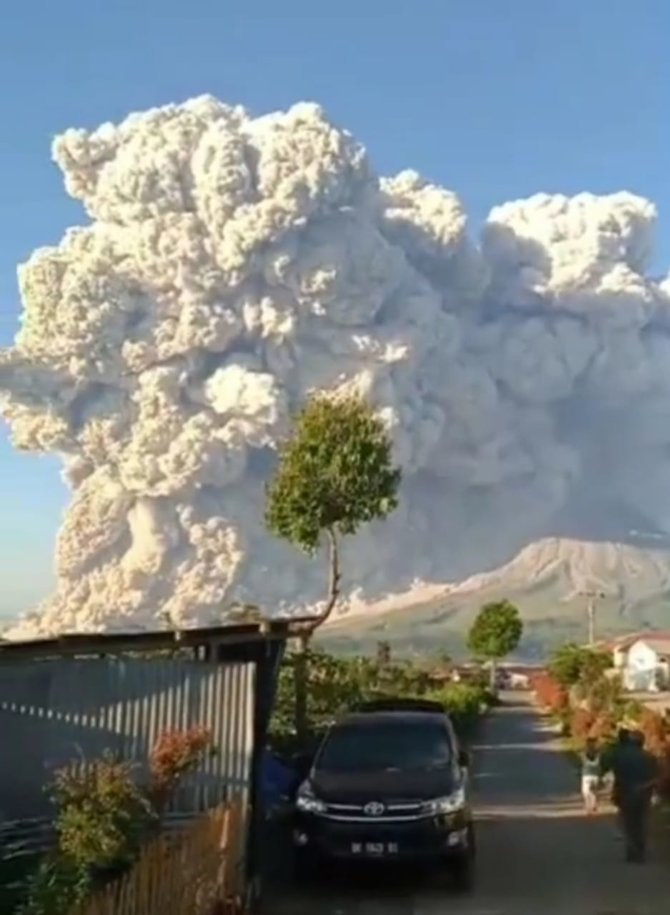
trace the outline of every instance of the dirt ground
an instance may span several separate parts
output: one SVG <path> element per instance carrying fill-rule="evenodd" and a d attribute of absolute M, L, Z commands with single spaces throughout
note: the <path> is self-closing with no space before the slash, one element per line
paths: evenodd
<path fill-rule="evenodd" d="M 427 874 L 401 874 L 387 871 L 354 877 L 337 874 L 306 895 L 287 889 L 273 892 L 267 906 L 268 915 L 459 915 L 666 915 L 670 912 L 670 847 L 656 842 L 649 862 L 644 866 L 623 864 L 623 847 L 610 809 L 591 819 L 582 815 L 576 774 L 553 733 L 528 701 L 512 697 L 486 721 L 475 749 L 475 793 L 478 823 L 478 865 L 475 891 L 461 897 Z"/>

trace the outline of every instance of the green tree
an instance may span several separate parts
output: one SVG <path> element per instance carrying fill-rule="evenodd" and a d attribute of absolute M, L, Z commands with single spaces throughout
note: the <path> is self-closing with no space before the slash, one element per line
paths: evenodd
<path fill-rule="evenodd" d="M 599 682 L 604 679 L 604 675 L 613 665 L 612 657 L 609 653 L 592 649 L 586 649 L 583 656 L 580 680 L 587 687 Z"/>
<path fill-rule="evenodd" d="M 548 668 L 550 673 L 557 682 L 567 690 L 578 684 L 587 686 L 600 679 L 606 670 L 613 665 L 609 654 L 578 645 L 574 643 L 567 643 L 559 648 L 552 654 Z"/>
<path fill-rule="evenodd" d="M 516 649 L 523 633 L 523 624 L 518 609 L 506 599 L 501 601 L 488 603 L 482 606 L 470 630 L 467 645 L 476 658 L 490 662 L 491 687 L 495 688 L 497 662 Z"/>
<path fill-rule="evenodd" d="M 330 617 L 339 596 L 341 576 L 339 542 L 342 536 L 355 534 L 363 523 L 386 518 L 397 506 L 397 493 L 401 478 L 401 470 L 393 465 L 391 439 L 384 424 L 364 401 L 355 396 L 318 394 L 311 399 L 297 417 L 291 435 L 280 449 L 278 469 L 266 492 L 266 524 L 270 531 L 313 557 L 325 543 L 328 551 L 328 578 L 325 607 L 319 616 L 304 627 L 300 634 L 296 670 L 296 727 L 299 735 L 304 735 L 306 728 L 307 646 L 316 629 Z"/>
<path fill-rule="evenodd" d="M 575 643 L 566 643 L 555 650 L 551 655 L 548 666 L 548 671 L 557 683 L 568 689 L 579 681 L 581 675 L 583 656 L 583 649 Z"/>

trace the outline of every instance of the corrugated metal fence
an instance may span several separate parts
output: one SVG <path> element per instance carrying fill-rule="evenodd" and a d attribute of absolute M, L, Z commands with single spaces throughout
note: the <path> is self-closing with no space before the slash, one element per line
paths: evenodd
<path fill-rule="evenodd" d="M 216 805 L 233 795 L 246 797 L 250 786 L 253 743 L 255 665 L 238 663 L 220 664 L 187 660 L 114 658 L 66 659 L 0 664 L 0 821 L 48 816 L 52 811 L 46 790 L 55 770 L 75 760 L 93 759 L 106 750 L 145 765 L 149 751 L 161 732 L 201 725 L 211 730 L 215 749 L 183 785 L 175 802 L 175 813 L 192 814 Z"/>

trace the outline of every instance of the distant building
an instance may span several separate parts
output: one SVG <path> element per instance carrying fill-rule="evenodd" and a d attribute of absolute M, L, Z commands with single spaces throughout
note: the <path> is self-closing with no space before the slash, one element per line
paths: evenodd
<path fill-rule="evenodd" d="M 628 653 L 632 645 L 649 635 L 648 631 L 632 633 L 616 638 L 607 644 L 607 650 L 611 650 L 614 669 L 621 672 L 625 669 L 627 665 Z"/>
<path fill-rule="evenodd" d="M 670 689 L 670 633 L 650 633 L 636 638 L 624 648 L 619 646 L 619 657 L 615 656 L 615 664 L 621 672 L 623 685 L 626 690 L 634 692 L 659 692 Z"/>

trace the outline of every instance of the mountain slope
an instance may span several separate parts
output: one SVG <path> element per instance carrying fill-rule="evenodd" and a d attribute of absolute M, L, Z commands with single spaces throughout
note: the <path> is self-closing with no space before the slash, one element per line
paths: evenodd
<path fill-rule="evenodd" d="M 592 590 L 605 594 L 596 603 L 597 632 L 599 636 L 646 628 L 667 627 L 670 622 L 670 550 L 633 544 L 551 538 L 530 544 L 509 562 L 497 569 L 446 585 L 439 592 L 433 587 L 427 594 L 420 589 L 402 598 L 402 606 L 394 608 L 389 600 L 384 610 L 347 614 L 336 619 L 322 635 L 323 642 L 333 649 L 347 652 L 371 648 L 378 640 L 389 640 L 397 652 L 425 651 L 458 654 L 464 650 L 467 632 L 481 603 L 506 597 L 516 603 L 524 617 L 525 633 L 521 654 L 537 658 L 567 639 L 585 640 L 587 634 L 586 609 L 588 599 L 583 592 Z"/>

